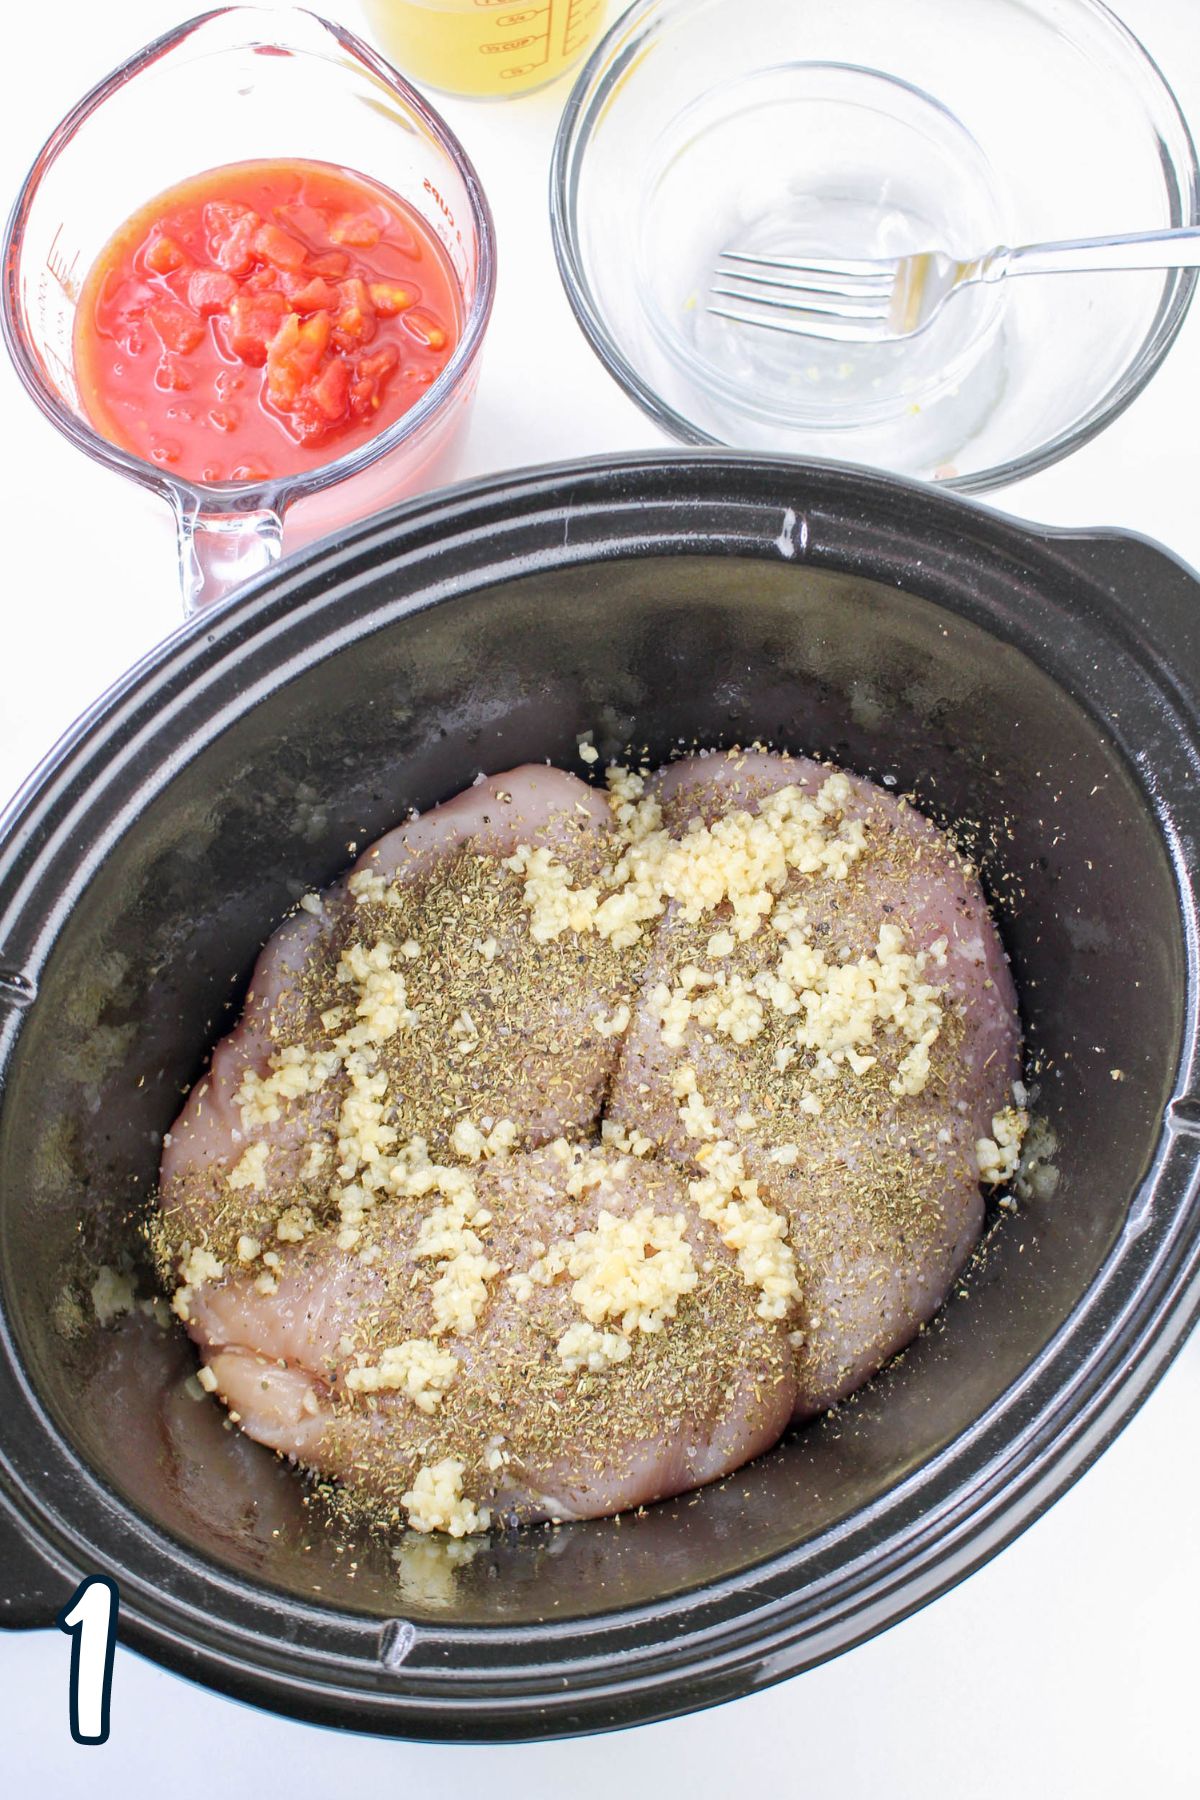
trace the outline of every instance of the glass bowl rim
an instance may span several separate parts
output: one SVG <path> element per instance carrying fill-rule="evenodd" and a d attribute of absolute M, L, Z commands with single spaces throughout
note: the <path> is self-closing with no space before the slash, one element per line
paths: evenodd
<path fill-rule="evenodd" d="M 627 396 L 676 441 L 689 446 L 719 449 L 754 448 L 733 443 L 701 428 L 667 402 L 630 362 L 611 333 L 584 274 L 578 231 L 576 200 L 579 175 L 594 128 L 630 65 L 629 58 L 612 55 L 619 40 L 672 0 L 633 0 L 599 40 L 573 85 L 558 125 L 551 161 L 549 203 L 552 239 L 559 276 L 575 318 L 594 352 Z M 1161 364 L 1180 331 L 1194 295 L 1200 270 L 1167 270 L 1158 304 L 1140 345 L 1117 379 L 1071 424 L 1023 453 L 976 471 L 934 479 L 933 484 L 952 492 L 979 493 L 1020 481 L 1053 465 L 1096 437 L 1139 396 Z M 1200 227 L 1200 164 L 1191 131 L 1173 88 L 1138 36 L 1101 0 L 1068 0 L 1071 7 L 1105 26 L 1144 79 L 1152 86 L 1181 139 L 1182 159 L 1163 166 L 1171 203 L 1173 226 Z M 1147 115 L 1161 143 L 1157 122 Z"/>

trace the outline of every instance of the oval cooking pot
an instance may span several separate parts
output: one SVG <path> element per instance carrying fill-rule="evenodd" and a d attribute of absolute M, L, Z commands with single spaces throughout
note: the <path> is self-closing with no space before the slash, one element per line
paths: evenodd
<path fill-rule="evenodd" d="M 12 1625 L 45 1625 L 84 1573 L 117 1578 L 124 1641 L 167 1665 L 244 1699 L 317 1721 L 396 1734 L 483 1739 L 552 1736 L 664 1717 L 747 1692 L 844 1650 L 942 1592 L 1003 1545 L 1087 1467 L 1159 1377 L 1200 1308 L 1195 879 L 1200 757 L 1197 579 L 1155 546 L 1127 536 L 1045 533 L 925 489 L 850 469 L 723 454 L 620 459 L 496 478 L 403 507 L 283 566 L 166 641 L 94 708 L 28 783 L 0 833 L 0 1525 L 3 1614 Z M 573 768 L 584 731 L 604 755 L 765 740 L 826 756 L 908 791 L 972 842 L 1014 961 L 1058 1189 L 1000 1220 L 936 1325 L 853 1402 L 723 1483 L 628 1519 L 501 1535 L 472 1545 L 344 1543 L 309 1507 L 301 1480 L 192 1396 L 190 1347 L 140 1314 L 97 1330 L 88 1291 L 97 1266 L 127 1251 L 155 1174 L 162 1134 L 236 1004 L 258 948 L 290 906 L 411 806 L 428 807 L 486 771 L 544 757 Z"/>

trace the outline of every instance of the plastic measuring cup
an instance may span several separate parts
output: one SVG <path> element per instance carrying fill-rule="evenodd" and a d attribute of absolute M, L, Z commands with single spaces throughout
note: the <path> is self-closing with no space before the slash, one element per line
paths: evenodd
<path fill-rule="evenodd" d="M 607 7 L 607 0 L 494 0 L 363 0 L 364 10 L 379 41 L 406 74 L 448 92 L 479 97 L 511 96 L 526 92 L 555 78 L 576 61 L 598 35 Z"/>
<path fill-rule="evenodd" d="M 215 600 L 289 550 L 447 478 L 475 386 L 479 352 L 491 309 L 495 276 L 494 233 L 487 201 L 465 152 L 437 114 L 371 49 L 342 28 L 306 12 L 234 7 L 200 16 L 143 48 L 82 99 L 43 146 L 17 200 L 6 232 L 1 320 L 6 345 L 26 388 L 46 415 L 80 450 L 169 500 L 177 520 L 181 583 L 187 612 Z M 446 250 L 461 296 L 460 340 L 444 370 L 413 407 L 371 440 L 311 471 L 257 482 L 210 484 L 182 479 L 99 436 L 83 413 L 71 356 L 75 312 L 86 272 L 115 229 L 159 190 L 222 164 L 282 157 L 328 162 L 371 177 L 413 207 Z"/>

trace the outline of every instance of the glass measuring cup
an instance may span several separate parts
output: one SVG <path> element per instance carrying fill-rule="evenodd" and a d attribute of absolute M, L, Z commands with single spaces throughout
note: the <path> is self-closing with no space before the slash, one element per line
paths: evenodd
<path fill-rule="evenodd" d="M 7 227 L 0 323 L 18 374 L 41 410 L 80 450 L 167 499 L 177 521 L 181 586 L 187 613 L 220 598 L 281 554 L 446 477 L 473 393 L 495 282 L 494 230 L 486 198 L 463 148 L 434 111 L 375 53 L 343 28 L 306 12 L 234 7 L 202 15 L 143 48 L 83 98 L 47 141 L 24 184 Z M 83 414 L 72 362 L 73 321 L 86 272 L 115 229 L 158 191 L 219 164 L 287 156 L 330 163 L 370 176 L 414 207 L 447 253 L 461 296 L 461 338 L 445 369 L 412 408 L 374 438 L 313 471 L 256 482 L 210 484 L 182 479 L 100 437 Z"/>
<path fill-rule="evenodd" d="M 452 0 L 363 0 L 364 9 L 380 42 L 405 72 L 444 91 L 479 97 L 511 96 L 527 92 L 552 80 L 577 60 L 600 32 L 608 0 Z"/>

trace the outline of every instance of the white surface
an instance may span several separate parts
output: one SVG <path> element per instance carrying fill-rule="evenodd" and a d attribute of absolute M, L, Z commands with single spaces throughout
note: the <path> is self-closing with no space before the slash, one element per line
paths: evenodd
<path fill-rule="evenodd" d="M 0 1637 L 0 1767 L 8 1794 L 139 1795 L 161 1787 L 175 1799 L 256 1796 L 268 1781 L 309 1791 L 414 1793 L 436 1800 L 485 1787 L 494 1800 L 659 1796 L 664 1787 L 706 1800 L 753 1781 L 758 1790 L 863 1800 L 1119 1797 L 1191 1798 L 1200 1790 L 1194 1727 L 1197 1605 L 1200 1600 L 1200 1337 L 1195 1338 L 1129 1430 L 1079 1485 L 1021 1539 L 956 1591 L 865 1647 L 772 1691 L 704 1715 L 607 1738 L 533 1747 L 458 1749 L 352 1739 L 237 1707 L 119 1650 L 114 1677 L 112 1740 L 101 1749 L 75 1747 L 67 1732 L 68 1639 L 54 1632 Z M 163 510 L 134 488 L 84 462 L 39 418 L 0 357 L 7 560 L 0 729 L 0 797 L 12 790 L 76 714 L 177 622 L 173 540 Z M 660 436 L 611 383 L 578 334 L 555 276 L 544 203 L 549 150 L 566 83 L 507 105 L 443 103 L 479 166 L 496 211 L 501 254 L 500 289 L 464 474 L 593 452 L 656 446 Z M 1200 386 L 1200 312 L 1194 314 L 1151 390 L 1100 440 L 1040 477 L 994 497 L 1004 509 L 1054 524 L 1124 526 L 1152 535 L 1200 565 L 1195 415 Z M 0 190 L 7 205 L 37 147 L 73 100 L 133 48 L 186 15 L 188 0 L 68 0 L 67 5 L 5 8 L 5 105 L 0 111 Z M 1200 126 L 1200 4 L 1195 0 L 1120 0 L 1119 10 L 1168 73 L 1194 126 Z M 324 10 L 359 27 L 353 0 L 325 0 Z"/>

